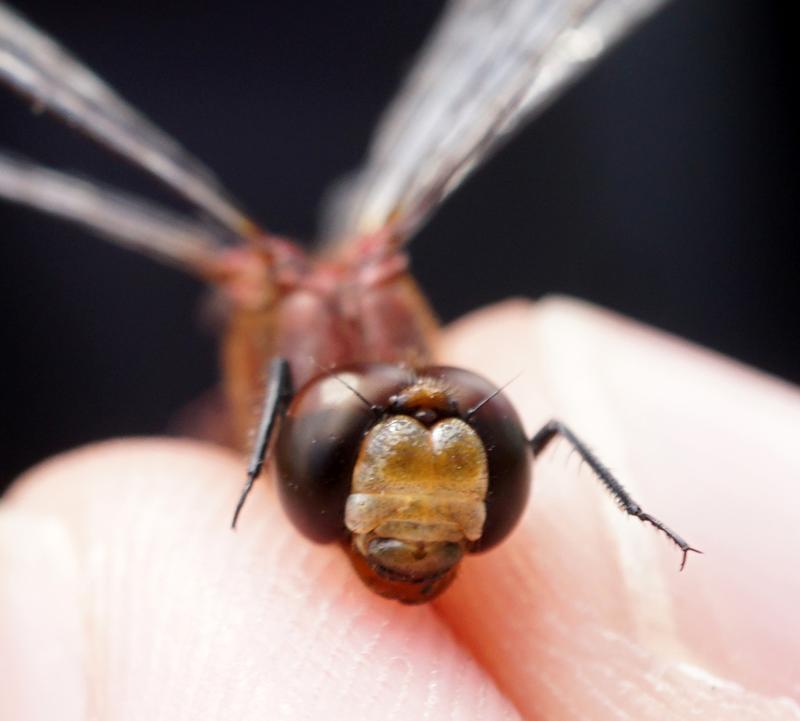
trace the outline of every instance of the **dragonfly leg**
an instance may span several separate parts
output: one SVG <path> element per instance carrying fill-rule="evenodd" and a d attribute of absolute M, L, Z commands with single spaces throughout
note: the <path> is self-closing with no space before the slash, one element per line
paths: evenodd
<path fill-rule="evenodd" d="M 660 530 L 682 550 L 683 554 L 680 569 L 683 570 L 689 552 L 703 553 L 692 547 L 680 536 L 656 518 L 645 512 L 634 500 L 621 484 L 583 441 L 578 438 L 566 425 L 556 420 L 551 420 L 540 429 L 533 437 L 530 442 L 533 451 L 534 457 L 538 457 L 544 450 L 552 439 L 559 435 L 566 439 L 574 449 L 588 465 L 625 512 L 636 517 Z"/>
<path fill-rule="evenodd" d="M 246 481 L 235 509 L 230 528 L 235 529 L 239 515 L 255 481 L 261 472 L 270 442 L 278 419 L 283 417 L 294 394 L 290 368 L 286 359 L 278 357 L 270 361 L 269 372 L 261 418 L 258 428 L 252 453 L 248 465 Z"/>

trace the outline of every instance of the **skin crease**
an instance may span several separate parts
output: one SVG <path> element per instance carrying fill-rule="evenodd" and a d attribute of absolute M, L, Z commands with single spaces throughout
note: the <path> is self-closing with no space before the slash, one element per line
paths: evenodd
<path fill-rule="evenodd" d="M 532 501 L 515 533 L 496 550 L 466 560 L 452 588 L 430 606 L 407 607 L 373 596 L 358 582 L 340 548 L 309 544 L 289 526 L 268 483 L 259 483 L 234 534 L 227 526 L 243 478 L 242 459 L 210 445 L 180 440 L 128 440 L 99 444 L 52 459 L 23 476 L 0 505 L 0 715 L 4 719 L 453 719 L 800 719 L 800 533 L 798 529 L 800 396 L 797 389 L 694 346 L 576 301 L 557 299 L 535 303 L 511 302 L 474 314 L 447 330 L 441 360 L 476 370 L 500 384 L 521 373 L 507 390 L 531 433 L 553 415 L 567 422 L 596 449 L 643 506 L 703 550 L 678 574 L 680 553 L 654 530 L 620 513 L 563 442 L 554 443 L 536 464 Z"/>

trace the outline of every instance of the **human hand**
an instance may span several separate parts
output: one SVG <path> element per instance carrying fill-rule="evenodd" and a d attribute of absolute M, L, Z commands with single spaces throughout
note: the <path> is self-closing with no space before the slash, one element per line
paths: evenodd
<path fill-rule="evenodd" d="M 243 478 L 242 459 L 207 444 L 174 440 L 126 440 L 86 447 L 44 463 L 19 480 L 0 508 L 0 719 L 276 719 L 515 718 L 538 719 L 799 719 L 800 684 L 800 534 L 798 530 L 800 396 L 796 389 L 681 342 L 574 301 L 504 304 L 472 316 L 447 331 L 442 350 L 443 361 L 476 370 L 500 384 L 524 371 L 507 389 L 531 434 L 553 415 L 569 423 L 608 463 L 642 506 L 706 552 L 679 574 L 680 553 L 661 534 L 620 512 L 566 445 L 557 444 L 535 463 L 533 496 L 519 526 L 505 543 L 488 554 L 467 558 L 454 585 L 430 606 L 408 607 L 376 597 L 359 583 L 340 548 L 309 544 L 288 524 L 269 483 L 258 483 L 234 534 L 227 527 Z"/>

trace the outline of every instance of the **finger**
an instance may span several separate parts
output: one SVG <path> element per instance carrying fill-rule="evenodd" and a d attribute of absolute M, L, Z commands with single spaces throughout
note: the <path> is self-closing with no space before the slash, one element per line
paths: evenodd
<path fill-rule="evenodd" d="M 0 551 L 6 571 L 0 591 L 0 718 L 220 719 L 339 718 L 353 719 L 444 718 L 472 719 L 519 718 L 513 708 L 430 606 L 410 608 L 375 597 L 358 582 L 339 548 L 312 545 L 290 527 L 266 483 L 259 484 L 235 534 L 228 527 L 242 477 L 242 463 L 233 455 L 201 444 L 173 441 L 124 441 L 93 446 L 55 459 L 24 477 L 5 503 L 0 522 Z"/>
<path fill-rule="evenodd" d="M 797 574 L 790 570 L 800 567 L 800 547 L 796 519 L 800 465 L 793 438 L 800 423 L 800 399 L 794 389 L 704 351 L 576 302 L 552 301 L 532 305 L 514 304 L 484 312 L 452 329 L 444 348 L 448 361 L 487 373 L 498 385 L 524 371 L 507 391 L 522 409 L 525 425 L 532 433 L 553 416 L 565 421 L 596 450 L 643 506 L 707 553 L 690 558 L 685 573 L 677 573 L 681 555 L 660 533 L 623 514 L 564 445 L 557 446 L 536 463 L 533 496 L 519 529 L 497 550 L 468 560 L 452 591 L 437 602 L 441 611 L 527 718 L 673 718 L 797 719 L 800 707 L 784 697 L 798 694 L 800 626 L 795 620 L 800 597 Z"/>
<path fill-rule="evenodd" d="M 60 525 L 35 515 L 0 508 L 0 719 L 80 721 L 87 718 L 84 687 L 85 680 L 81 652 L 84 646 L 82 618 L 79 613 L 76 558 L 71 548 L 71 541 Z"/>

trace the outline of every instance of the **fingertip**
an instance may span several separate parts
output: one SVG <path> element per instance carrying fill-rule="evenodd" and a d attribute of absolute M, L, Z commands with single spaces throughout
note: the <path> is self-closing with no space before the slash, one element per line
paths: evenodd
<path fill-rule="evenodd" d="M 200 444 L 152 440 L 101 444 L 63 456 L 29 473 L 9 499 L 9 507 L 59 521 L 78 554 L 81 617 L 92 621 L 85 627 L 91 651 L 81 670 L 94 696 L 102 696 L 107 716 L 263 719 L 281 717 L 395 719 L 427 715 L 468 719 L 519 718 L 513 707 L 430 607 L 409 608 L 374 596 L 360 584 L 338 546 L 317 546 L 303 539 L 288 522 L 268 482 L 257 483 L 233 534 L 229 529 L 229 515 L 240 491 L 242 466 L 233 454 Z"/>
<path fill-rule="evenodd" d="M 785 570 L 798 564 L 797 526 L 790 510 L 796 506 L 798 467 L 789 438 L 800 423 L 797 391 L 693 345 L 580 302 L 554 299 L 522 307 L 516 303 L 482 311 L 457 324 L 443 344 L 449 362 L 476 370 L 499 382 L 523 358 L 527 372 L 506 391 L 518 406 L 527 428 L 535 429 L 552 416 L 566 421 L 609 464 L 637 501 L 709 553 L 700 564 L 679 560 L 684 573 L 675 574 L 674 550 L 659 536 L 619 511 L 587 472 L 554 461 L 559 449 L 536 460 L 532 500 L 519 528 L 500 548 L 465 565 L 461 580 L 439 601 L 443 613 L 495 674 L 523 712 L 564 714 L 563 698 L 574 700 L 573 714 L 592 708 L 592 698 L 614 696 L 603 688 L 603 679 L 646 691 L 616 700 L 619 712 L 644 703 L 662 667 L 675 672 L 675 709 L 692 700 L 711 711 L 714 702 L 725 704 L 735 718 L 794 718 L 777 698 L 795 686 L 797 624 L 791 623 L 800 590 Z M 689 667 L 721 681 L 716 692 L 684 673 Z M 636 718 L 663 718 L 655 693 L 650 711 L 638 710 Z M 754 553 L 754 536 L 764 554 Z"/>

